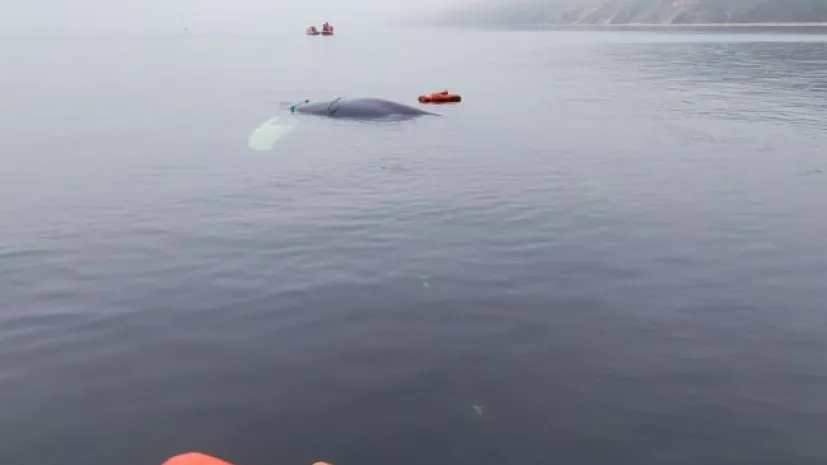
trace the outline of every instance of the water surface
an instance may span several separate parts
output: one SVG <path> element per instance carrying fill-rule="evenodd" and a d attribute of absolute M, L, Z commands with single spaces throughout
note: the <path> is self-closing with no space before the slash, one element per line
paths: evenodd
<path fill-rule="evenodd" d="M 341 465 L 420 464 L 819 464 L 827 461 L 827 286 L 827 244 L 826 35 L 784 28 L 776 30 L 658 30 L 521 32 L 413 31 L 381 37 L 350 31 L 331 38 L 278 35 L 7 35 L 0 50 L 2 97 L 0 154 L 0 462 L 73 465 L 154 464 L 175 453 L 196 449 L 224 456 L 241 465 L 307 464 L 322 459 Z M 413 103 L 418 94 L 444 88 L 462 93 L 463 104 L 439 109 L 444 116 L 397 124 L 352 124 L 307 117 L 269 153 L 247 149 L 247 134 L 262 121 L 284 113 L 281 102 L 347 96 L 377 96 Z"/>

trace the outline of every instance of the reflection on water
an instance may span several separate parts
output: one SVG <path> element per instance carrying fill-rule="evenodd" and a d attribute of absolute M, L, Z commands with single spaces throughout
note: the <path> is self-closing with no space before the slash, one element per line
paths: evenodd
<path fill-rule="evenodd" d="M 758 118 L 775 119 L 783 123 L 805 125 L 814 130 L 824 130 L 827 124 L 818 114 L 827 107 L 827 52 L 825 36 L 815 36 L 807 40 L 791 40 L 771 41 L 763 37 L 760 41 L 738 40 L 739 35 L 725 36 L 718 40 L 659 43 L 618 44 L 608 48 L 607 53 L 617 65 L 634 69 L 646 83 L 659 92 L 667 92 L 685 99 L 675 110 L 699 112 L 713 118 L 733 119 Z M 733 37 L 737 40 L 725 40 Z"/>

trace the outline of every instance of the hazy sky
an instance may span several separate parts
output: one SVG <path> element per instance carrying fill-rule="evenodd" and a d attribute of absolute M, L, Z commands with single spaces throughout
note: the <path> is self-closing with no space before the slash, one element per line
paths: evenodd
<path fill-rule="evenodd" d="M 125 29 L 180 30 L 187 26 L 190 30 L 255 31 L 277 31 L 302 29 L 307 25 L 327 20 L 343 29 L 357 26 L 362 30 L 373 25 L 381 25 L 386 19 L 403 15 L 407 12 L 440 11 L 472 0 L 0 0 L 0 28 L 95 29 Z"/>

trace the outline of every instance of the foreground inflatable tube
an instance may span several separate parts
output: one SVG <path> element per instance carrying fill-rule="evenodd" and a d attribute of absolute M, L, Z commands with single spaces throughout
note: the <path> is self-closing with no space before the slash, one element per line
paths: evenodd
<path fill-rule="evenodd" d="M 335 100 L 296 104 L 292 108 L 292 112 L 337 118 L 367 119 L 395 118 L 410 118 L 427 115 L 439 116 L 437 114 L 399 103 L 377 98 L 339 98 Z"/>
<path fill-rule="evenodd" d="M 233 465 L 231 463 L 221 459 L 197 452 L 192 452 L 175 456 L 165 461 L 162 465 Z M 331 465 L 331 464 L 324 462 L 316 462 L 312 465 Z"/>
<path fill-rule="evenodd" d="M 165 461 L 162 465 L 234 465 L 221 459 L 197 452 L 192 452 L 175 456 Z"/>

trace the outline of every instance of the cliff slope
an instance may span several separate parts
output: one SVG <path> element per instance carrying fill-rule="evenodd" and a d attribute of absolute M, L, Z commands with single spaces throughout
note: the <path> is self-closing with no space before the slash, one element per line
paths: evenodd
<path fill-rule="evenodd" d="M 827 22 L 827 0 L 520 0 L 482 0 L 481 2 L 464 11 L 454 11 L 445 18 L 445 22 L 464 24 L 493 24 L 510 25 L 533 24 L 648 24 L 751 23 Z"/>

